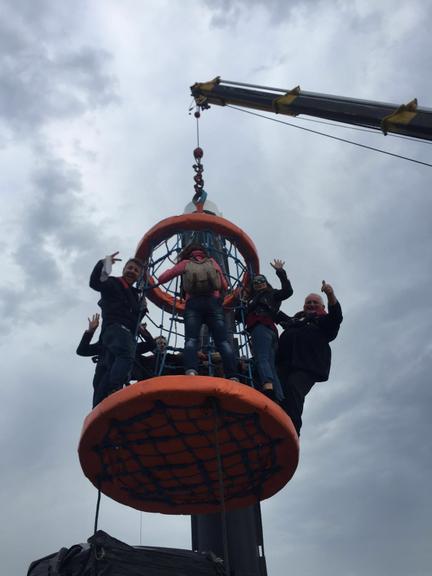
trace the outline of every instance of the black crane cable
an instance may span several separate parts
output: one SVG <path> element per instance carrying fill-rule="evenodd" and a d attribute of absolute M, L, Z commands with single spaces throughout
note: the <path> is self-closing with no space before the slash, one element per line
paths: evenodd
<path fill-rule="evenodd" d="M 323 136 L 328 138 L 347 143 L 360 147 L 405 160 L 426 166 L 432 167 L 432 164 L 398 154 L 394 153 L 370 146 L 362 144 L 346 139 L 334 136 L 315 130 L 310 129 L 288 122 L 273 118 L 254 112 L 240 108 L 231 105 L 227 105 L 229 108 L 252 115 L 278 123 L 293 127 L 305 131 Z"/>
<path fill-rule="evenodd" d="M 383 135 L 375 129 L 366 127 L 368 125 L 358 124 L 354 125 L 350 124 L 338 123 L 328 121 L 318 120 L 315 118 L 307 118 L 303 116 L 302 117 L 298 117 L 295 119 L 305 122 L 310 122 L 318 124 L 322 124 L 326 126 L 330 126 L 338 128 L 347 129 L 355 131 L 367 132 L 376 135 Z M 419 142 L 418 138 L 412 136 L 404 135 L 390 132 L 385 135 L 392 139 L 394 138 L 411 141 Z M 426 140 L 422 140 L 421 143 L 423 144 L 432 145 L 432 141 Z"/>

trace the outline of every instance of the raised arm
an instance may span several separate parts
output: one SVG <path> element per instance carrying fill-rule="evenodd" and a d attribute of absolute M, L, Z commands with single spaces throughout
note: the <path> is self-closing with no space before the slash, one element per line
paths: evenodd
<path fill-rule="evenodd" d="M 100 314 L 98 313 L 94 313 L 91 318 L 88 318 L 88 325 L 87 332 L 89 332 L 93 335 L 96 330 L 99 326 L 100 320 Z"/>
<path fill-rule="evenodd" d="M 158 279 L 158 284 L 163 284 L 175 277 L 181 275 L 186 267 L 188 260 L 182 260 L 171 268 L 167 270 L 160 275 Z"/>
<path fill-rule="evenodd" d="M 322 284 L 321 291 L 326 294 L 329 306 L 334 305 L 337 303 L 337 299 L 334 292 L 333 287 L 329 284 L 324 281 L 323 279 Z"/>
<path fill-rule="evenodd" d="M 275 288 L 274 293 L 275 297 L 282 301 L 288 298 L 293 294 L 293 290 L 290 282 L 285 271 L 284 266 L 285 262 L 279 259 L 275 259 L 270 264 L 275 270 L 278 277 L 281 283 L 281 289 L 277 290 Z"/>
<path fill-rule="evenodd" d="M 112 265 L 117 262 L 122 260 L 116 256 L 120 253 L 118 251 L 104 258 L 105 259 L 98 261 L 93 270 L 91 274 L 89 284 L 91 288 L 95 290 L 100 292 L 103 288 L 105 283 L 108 279 L 110 273 L 112 269 Z"/>
<path fill-rule="evenodd" d="M 85 357 L 98 355 L 100 353 L 101 347 L 99 343 L 91 344 L 91 341 L 95 332 L 99 325 L 100 315 L 97 313 L 90 318 L 88 318 L 88 329 L 84 332 L 80 342 L 77 348 L 76 353 L 81 356 L 85 356 Z"/>
<path fill-rule="evenodd" d="M 326 294 L 328 303 L 328 315 L 324 318 L 325 322 L 328 340 L 331 341 L 335 339 L 338 333 L 340 325 L 343 320 L 342 310 L 339 302 L 336 297 L 332 286 L 323 280 L 322 284 L 321 291 Z"/>

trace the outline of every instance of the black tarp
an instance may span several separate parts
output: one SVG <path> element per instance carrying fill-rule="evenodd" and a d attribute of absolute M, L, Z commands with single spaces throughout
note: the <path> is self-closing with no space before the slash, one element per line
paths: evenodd
<path fill-rule="evenodd" d="M 78 544 L 68 548 L 63 548 L 58 552 L 35 561 L 30 565 L 27 576 L 225 576 L 222 560 L 209 553 L 200 553 L 179 549 L 162 548 L 139 546 L 130 546 L 114 538 L 102 531 L 98 531 L 95 535 L 89 538 L 87 544 Z"/>

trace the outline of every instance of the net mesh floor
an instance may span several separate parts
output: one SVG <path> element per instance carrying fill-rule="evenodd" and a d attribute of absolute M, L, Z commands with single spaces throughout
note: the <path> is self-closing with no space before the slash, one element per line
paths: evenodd
<path fill-rule="evenodd" d="M 151 408 L 123 421 L 112 419 L 105 435 L 97 446 L 93 447 L 100 462 L 100 474 L 97 480 L 102 492 L 105 483 L 113 483 L 131 498 L 137 501 L 154 503 L 160 502 L 173 507 L 185 504 L 218 504 L 221 500 L 221 478 L 223 482 L 223 496 L 226 501 L 252 494 L 260 501 L 261 485 L 280 470 L 276 457 L 276 447 L 283 439 L 272 437 L 262 429 L 258 413 L 238 413 L 222 408 L 216 399 L 208 398 L 203 402 L 188 406 L 172 405 L 159 399 Z"/>

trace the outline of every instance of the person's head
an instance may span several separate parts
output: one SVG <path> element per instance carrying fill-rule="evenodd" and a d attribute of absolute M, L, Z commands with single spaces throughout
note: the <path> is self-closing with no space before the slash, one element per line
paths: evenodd
<path fill-rule="evenodd" d="M 266 290 L 269 286 L 269 285 L 265 276 L 261 274 L 258 274 L 253 277 L 252 282 L 252 286 L 253 292 L 258 292 L 264 290 Z"/>
<path fill-rule="evenodd" d="M 193 242 L 184 247 L 183 249 L 180 253 L 178 259 L 179 261 L 187 259 L 191 256 L 193 252 L 199 251 L 201 252 L 206 256 L 208 255 L 207 250 L 203 245 L 198 242 Z"/>
<path fill-rule="evenodd" d="M 138 279 L 143 269 L 143 262 L 136 258 L 130 258 L 126 263 L 123 269 L 122 275 L 126 282 L 130 285 L 134 284 Z"/>
<path fill-rule="evenodd" d="M 156 350 L 159 352 L 163 353 L 165 350 L 167 346 L 167 341 L 165 337 L 163 336 L 159 336 L 155 338 L 156 346 Z"/>
<path fill-rule="evenodd" d="M 322 298 L 319 294 L 311 293 L 305 299 L 303 310 L 306 315 L 310 315 L 321 314 L 325 310 L 325 306 Z"/>

